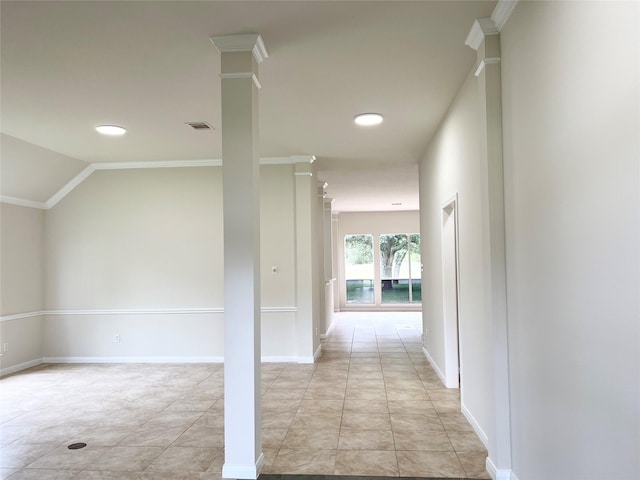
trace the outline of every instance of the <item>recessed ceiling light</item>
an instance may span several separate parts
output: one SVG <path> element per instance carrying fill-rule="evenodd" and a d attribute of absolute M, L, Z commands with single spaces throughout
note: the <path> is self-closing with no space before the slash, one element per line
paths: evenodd
<path fill-rule="evenodd" d="M 96 131 L 103 135 L 116 136 L 120 136 L 126 133 L 126 129 L 120 126 L 112 125 L 100 125 L 96 127 Z"/>
<path fill-rule="evenodd" d="M 379 124 L 383 121 L 382 115 L 377 113 L 364 113 L 356 116 L 354 120 L 356 124 L 363 126 L 371 126 Z"/>

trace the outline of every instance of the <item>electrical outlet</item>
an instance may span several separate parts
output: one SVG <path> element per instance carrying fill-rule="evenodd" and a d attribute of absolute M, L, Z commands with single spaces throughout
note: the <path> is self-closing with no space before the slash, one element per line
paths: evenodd
<path fill-rule="evenodd" d="M 3 352 L 7 352 L 9 349 L 9 344 L 8 342 L 3 344 Z"/>
<path fill-rule="evenodd" d="M 115 334 L 113 339 L 114 343 L 120 343 L 121 340 L 120 335 L 121 334 Z"/>

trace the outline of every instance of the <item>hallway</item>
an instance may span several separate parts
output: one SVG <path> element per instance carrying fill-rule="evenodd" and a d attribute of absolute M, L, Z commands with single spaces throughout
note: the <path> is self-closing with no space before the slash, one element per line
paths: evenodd
<path fill-rule="evenodd" d="M 264 450 L 268 465 L 263 472 L 357 475 L 490 478 L 484 469 L 486 451 L 460 411 L 459 390 L 445 389 L 423 355 L 421 343 L 421 314 L 417 312 L 342 312 L 335 315 L 335 326 L 323 344 L 323 353 L 316 367 L 285 366 L 272 381 L 269 371 L 280 367 L 265 365 L 263 372 L 263 426 L 265 430 Z"/>
<path fill-rule="evenodd" d="M 489 478 L 484 468 L 486 451 L 460 412 L 458 390 L 445 390 L 421 352 L 419 313 L 337 313 L 335 327 L 323 343 L 323 353 L 317 365 L 262 364 L 264 473 Z M 223 370 L 221 364 L 84 364 L 80 365 L 44 365 L 1 379 L 0 479 L 149 480 L 219 479 L 223 460 Z M 87 443 L 84 449 L 69 450 L 66 445 L 77 442 Z"/>

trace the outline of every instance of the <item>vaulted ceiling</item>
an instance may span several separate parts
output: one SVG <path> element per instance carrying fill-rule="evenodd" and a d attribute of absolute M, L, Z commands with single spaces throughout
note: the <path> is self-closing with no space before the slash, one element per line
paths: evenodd
<path fill-rule="evenodd" d="M 418 209 L 418 163 L 427 144 L 472 66 L 476 53 L 463 44 L 474 19 L 490 16 L 496 1 L 226 1 L 1 1 L 1 92 L 1 194 L 43 203 L 91 163 L 99 162 L 136 162 L 221 159 L 220 56 L 208 37 L 227 34 L 260 33 L 270 56 L 260 66 L 260 157 L 317 156 L 318 178 L 329 183 L 327 191 L 338 211 Z M 352 120 L 357 113 L 374 111 L 383 114 L 386 120 L 377 127 L 357 127 Z M 124 125 L 129 132 L 120 138 L 101 137 L 93 128 L 102 123 Z M 196 132 L 184 123 L 205 120 L 216 130 Z"/>

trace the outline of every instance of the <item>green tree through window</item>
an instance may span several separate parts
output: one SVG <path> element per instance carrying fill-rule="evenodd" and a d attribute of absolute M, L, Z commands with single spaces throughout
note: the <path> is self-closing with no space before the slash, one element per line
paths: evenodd
<path fill-rule="evenodd" d="M 356 265 L 368 264 L 373 262 L 373 256 L 372 235 L 347 235 L 345 238 L 345 252 L 348 263 Z"/>

